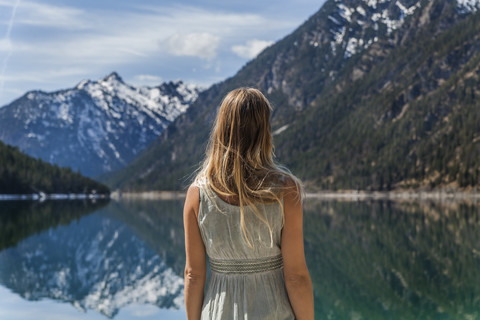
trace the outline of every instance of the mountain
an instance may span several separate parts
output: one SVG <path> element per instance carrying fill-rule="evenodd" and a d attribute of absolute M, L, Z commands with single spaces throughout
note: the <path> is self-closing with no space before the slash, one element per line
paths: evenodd
<path fill-rule="evenodd" d="M 27 154 L 61 166 L 68 166 L 88 176 L 94 176 L 123 167 L 160 135 L 163 131 L 178 115 L 182 114 L 197 97 L 200 88 L 179 81 L 164 83 L 157 87 L 135 87 L 125 83 L 116 72 L 98 81 L 83 80 L 74 88 L 48 93 L 40 91 L 31 91 L 6 106 L 0 108 L 0 140 L 18 147 Z"/>
<path fill-rule="evenodd" d="M 448 0 L 396 0 L 392 1 L 374 0 L 327 0 L 321 9 L 290 35 L 266 49 L 256 58 L 248 63 L 234 76 L 205 90 L 186 113 L 178 117 L 158 139 L 127 167 L 104 180 L 112 187 L 127 190 L 171 190 L 184 188 L 202 158 L 216 109 L 227 92 L 240 86 L 256 87 L 263 91 L 274 105 L 272 124 L 277 159 L 304 180 L 309 190 L 330 189 L 362 189 L 371 190 L 451 188 L 467 189 L 478 186 L 480 174 L 480 115 L 476 99 L 480 77 L 480 16 L 477 12 L 480 1 Z"/>
<path fill-rule="evenodd" d="M 6 145 L 0 141 L 0 194 L 38 194 L 42 193 L 51 194 L 57 193 L 64 194 L 70 193 L 79 194 L 90 194 L 94 193 L 103 194 L 109 194 L 110 192 L 106 186 L 91 179 L 74 172 L 68 168 L 61 168 L 56 165 L 52 165 L 39 159 L 35 159 L 19 151 L 18 148 Z"/>

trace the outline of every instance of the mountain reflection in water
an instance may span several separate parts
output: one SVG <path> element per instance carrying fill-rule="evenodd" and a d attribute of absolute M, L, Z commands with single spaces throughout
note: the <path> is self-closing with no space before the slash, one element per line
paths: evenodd
<path fill-rule="evenodd" d="M 480 317 L 480 206 L 474 203 L 456 202 L 326 201 L 307 199 L 305 205 L 304 224 L 306 256 L 314 287 L 316 319 L 475 319 Z M 25 309 L 31 308 L 34 313 L 36 301 L 45 298 L 69 303 L 81 310 L 91 310 L 115 319 L 121 310 L 143 305 L 150 313 L 153 307 L 159 310 L 183 309 L 183 295 L 184 240 L 182 220 L 183 200 L 159 201 L 132 200 L 106 203 L 71 202 L 0 202 L 0 284 L 25 300 Z M 90 311 L 82 319 L 94 317 Z M 163 314 L 161 319 L 171 319 Z"/>
<path fill-rule="evenodd" d="M 61 212 L 45 210 L 45 219 L 52 221 L 50 228 L 43 223 L 37 234 L 32 232 L 13 247 L 6 248 L 0 252 L 0 283 L 26 299 L 34 301 L 46 298 L 67 302 L 82 310 L 93 309 L 109 317 L 114 317 L 122 307 L 132 304 L 151 304 L 163 308 L 180 308 L 183 304 L 183 278 L 166 263 L 167 259 L 175 266 L 175 258 L 168 253 L 175 248 L 165 239 L 176 234 L 169 231 L 167 238 L 162 233 L 163 229 L 150 224 L 158 220 L 158 216 L 166 217 L 174 211 L 164 214 L 161 207 L 169 203 L 163 202 L 152 211 L 146 213 L 142 206 L 129 207 L 128 202 L 121 205 L 112 201 L 106 208 L 98 210 L 98 205 L 93 205 L 79 214 L 75 214 L 68 225 L 60 225 L 55 217 L 78 211 L 78 203 L 72 201 L 61 206 Z M 39 224 L 29 225 L 38 212 L 37 208 L 27 211 L 22 221 L 26 229 L 32 230 Z M 175 212 L 180 219 L 178 224 L 173 223 L 181 240 L 182 249 L 176 253 L 181 265 L 183 257 L 182 213 Z M 155 252 L 145 241 L 153 243 L 157 240 L 168 249 Z M 7 228 L 11 211 L 4 213 L 0 219 L 0 228 Z M 57 204 L 46 203 L 44 206 L 58 208 Z M 15 229 L 22 230 L 22 226 L 18 223 Z M 40 206 L 37 202 L 31 206 Z M 135 231 L 146 238 L 141 238 Z M 161 221 L 169 222 L 168 218 Z"/>
<path fill-rule="evenodd" d="M 309 201 L 306 206 L 305 221 L 306 252 L 314 287 L 316 313 L 317 319 L 478 319 L 480 315 L 480 217 L 478 204 L 454 202 L 392 202 L 388 201 L 336 202 Z"/>

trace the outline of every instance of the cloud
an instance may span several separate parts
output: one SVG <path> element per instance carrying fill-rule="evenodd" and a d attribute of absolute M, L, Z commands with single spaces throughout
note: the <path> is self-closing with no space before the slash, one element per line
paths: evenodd
<path fill-rule="evenodd" d="M 60 79 L 68 78 L 73 76 L 76 80 L 71 83 L 73 85 L 77 81 L 81 80 L 81 77 L 85 77 L 85 68 L 77 67 L 64 67 L 63 66 L 56 68 L 51 68 L 47 70 L 42 69 L 34 70 L 25 70 L 20 72 L 16 72 L 0 76 L 0 81 L 4 81 L 10 83 L 14 83 L 13 88 L 16 88 L 23 83 L 32 83 L 36 86 L 39 84 L 45 84 L 54 83 Z M 58 90 L 62 87 L 57 87 Z"/>
<path fill-rule="evenodd" d="M 215 57 L 217 53 L 217 49 L 220 41 L 219 37 L 206 32 L 204 33 L 174 34 L 167 39 L 164 43 L 167 52 L 176 56 L 192 56 L 204 59 L 211 59 Z"/>
<path fill-rule="evenodd" d="M 161 2 L 152 5 L 150 1 L 131 2 L 119 0 L 122 5 L 115 9 L 70 2 L 61 5 L 39 0 L 21 0 L 15 19 L 15 31 L 10 39 L 0 39 L 0 54 L 11 52 L 8 68 L 0 80 L 4 82 L 4 94 L 0 95 L 0 104 L 15 97 L 11 92 L 12 88 L 27 90 L 35 89 L 50 90 L 77 83 L 82 78 L 97 78 L 114 70 L 140 84 L 156 85 L 154 78 L 136 79 L 135 75 L 154 72 L 165 78 L 180 78 L 207 84 L 214 82 L 231 73 L 243 63 L 236 55 L 251 56 L 254 49 L 233 51 L 232 46 L 244 43 L 243 47 L 252 46 L 248 41 L 253 33 L 258 38 L 274 38 L 295 26 L 296 22 L 274 15 L 266 16 L 260 12 L 230 11 Z M 0 0 L 0 9 L 12 8 L 16 0 Z M 5 19 L 0 24 L 6 26 Z"/>
<path fill-rule="evenodd" d="M 285 21 L 273 21 L 259 15 L 244 13 L 217 12 L 184 6 L 140 8 L 128 11 L 119 11 L 111 12 L 97 11 L 87 12 L 86 10 L 63 6 L 57 6 L 22 0 L 16 22 L 30 28 L 38 28 L 39 36 L 34 38 L 17 36 L 12 44 L 15 54 L 35 55 L 36 67 L 66 64 L 82 65 L 94 71 L 97 66 L 113 66 L 154 57 L 160 60 L 163 53 L 178 56 L 197 57 L 208 60 L 217 56 L 221 42 L 228 48 L 232 45 L 232 39 L 244 39 L 253 32 L 266 31 L 288 25 Z M 49 31 L 39 31 L 47 27 Z"/>
<path fill-rule="evenodd" d="M 246 42 L 246 44 L 242 45 L 236 45 L 231 47 L 232 51 L 240 57 L 242 58 L 251 59 L 255 57 L 262 51 L 267 47 L 273 44 L 275 42 L 271 41 L 267 41 L 254 39 Z"/>
<path fill-rule="evenodd" d="M 154 75 L 144 74 L 134 75 L 133 81 L 135 84 L 140 85 L 155 86 L 160 85 L 163 81 L 162 77 Z"/>
<path fill-rule="evenodd" d="M 22 1 L 22 4 L 19 6 L 18 11 L 19 18 L 17 19 L 16 23 L 32 26 L 53 27 L 60 27 L 66 29 L 74 29 L 76 30 L 89 28 L 90 25 L 83 18 L 87 13 L 81 9 L 63 6 L 57 6 L 31 1 Z"/>
<path fill-rule="evenodd" d="M 10 7 L 14 7 L 16 0 L 0 0 L 0 6 Z"/>
<path fill-rule="evenodd" d="M 4 82 L 5 83 L 3 79 L 6 71 L 9 59 L 12 54 L 12 47 L 10 39 L 10 36 L 14 21 L 17 8 L 18 8 L 20 1 L 21 0 L 16 0 L 13 6 L 9 22 L 8 22 L 6 34 L 4 39 L 2 45 L 5 45 L 6 51 L 7 53 L 3 60 L 1 69 L 0 70 L 0 96 L 3 92 L 4 86 Z"/>
<path fill-rule="evenodd" d="M 13 46 L 11 40 L 8 38 L 3 38 L 1 39 L 0 40 L 0 52 L 4 51 L 9 52 L 12 50 Z"/>

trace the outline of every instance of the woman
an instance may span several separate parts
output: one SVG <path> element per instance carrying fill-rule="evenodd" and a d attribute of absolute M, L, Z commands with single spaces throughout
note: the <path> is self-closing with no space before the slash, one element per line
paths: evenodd
<path fill-rule="evenodd" d="M 314 319 L 312 286 L 304 255 L 302 223 L 302 195 L 300 183 L 297 178 L 274 163 L 270 119 L 271 105 L 259 90 L 249 88 L 239 88 L 228 93 L 220 106 L 210 138 L 203 166 L 188 190 L 184 210 L 186 258 L 185 277 L 185 302 L 188 319 Z M 204 297 L 206 274 L 206 254 L 208 254 L 212 272 L 207 290 Z"/>

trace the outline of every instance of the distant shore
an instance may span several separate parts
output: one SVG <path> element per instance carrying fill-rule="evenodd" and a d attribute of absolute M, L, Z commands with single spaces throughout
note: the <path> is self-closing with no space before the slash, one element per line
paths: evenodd
<path fill-rule="evenodd" d="M 352 201 L 369 200 L 457 200 L 472 200 L 476 199 L 480 200 L 480 192 L 454 191 L 417 191 L 413 190 L 407 191 L 357 191 L 353 190 L 337 191 L 326 191 L 316 192 L 306 192 L 305 196 L 308 199 L 333 200 L 348 200 Z M 116 200 L 125 199 L 160 200 L 169 200 L 184 199 L 186 196 L 186 192 L 180 191 L 158 191 L 136 192 L 125 192 L 115 191 L 111 193 L 111 198 Z"/>
<path fill-rule="evenodd" d="M 334 191 L 325 191 L 313 193 L 306 193 L 306 198 L 327 199 L 364 200 L 465 200 L 467 199 L 472 200 L 476 199 L 480 200 L 480 192 L 452 191 L 419 191 L 412 190 L 408 191 Z"/>
<path fill-rule="evenodd" d="M 41 201 L 48 200 L 72 200 L 95 199 L 108 199 L 110 195 L 104 194 L 49 194 L 42 193 L 38 194 L 0 194 L 0 201 L 17 200 Z"/>
<path fill-rule="evenodd" d="M 116 200 L 125 199 L 130 199 L 153 200 L 167 200 L 184 199 L 186 196 L 186 192 L 178 191 L 156 191 L 134 192 L 127 192 L 115 191 L 110 194 L 111 198 Z"/>
<path fill-rule="evenodd" d="M 326 190 L 317 192 L 305 192 L 306 199 L 333 200 L 357 201 L 368 200 L 476 200 L 480 201 L 480 192 L 454 191 L 417 191 L 413 190 L 395 191 L 357 191 L 353 190 L 331 191 Z M 33 200 L 37 201 L 50 200 L 67 200 L 90 199 L 103 199 L 110 198 L 116 200 L 177 200 L 186 198 L 186 192 L 182 191 L 156 191 L 134 192 L 129 192 L 114 191 L 110 195 L 96 194 L 0 194 L 0 201 L 5 200 Z"/>

